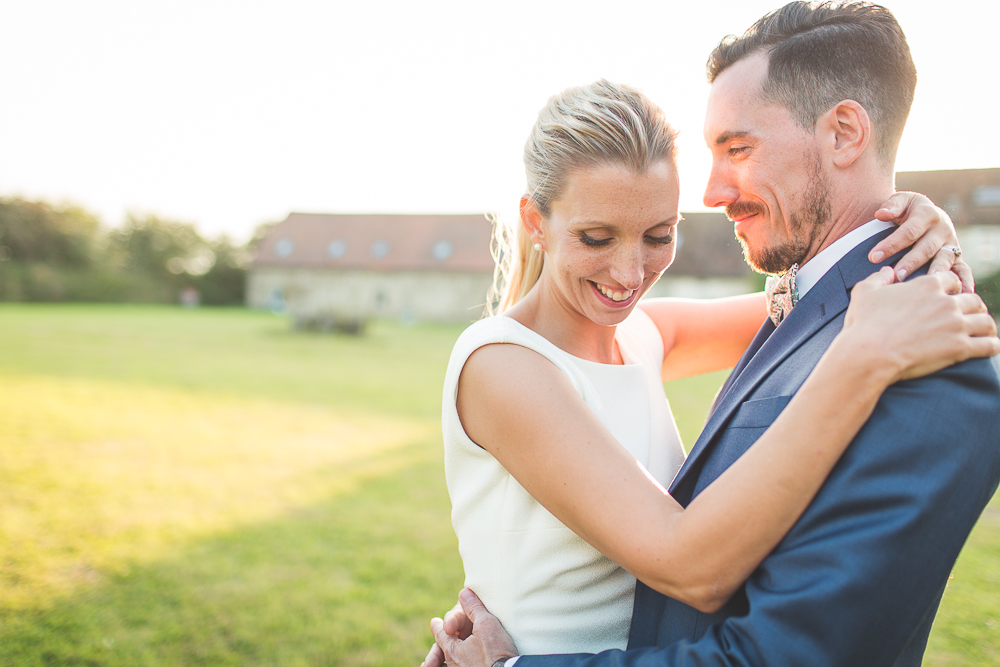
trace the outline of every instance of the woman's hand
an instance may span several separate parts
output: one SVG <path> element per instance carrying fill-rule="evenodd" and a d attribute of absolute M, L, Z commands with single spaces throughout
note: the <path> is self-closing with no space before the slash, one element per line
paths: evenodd
<path fill-rule="evenodd" d="M 959 245 L 954 226 L 948 214 L 923 195 L 910 192 L 897 192 L 875 213 L 877 219 L 896 223 L 900 227 L 888 237 L 875 246 L 869 254 L 870 261 L 876 263 L 908 247 L 914 246 L 895 266 L 897 280 L 901 281 L 933 258 L 928 274 L 951 271 L 961 279 L 962 291 L 970 293 L 974 292 L 974 281 L 971 269 L 960 257 Z"/>
<path fill-rule="evenodd" d="M 853 345 L 852 354 L 870 356 L 873 369 L 885 369 L 887 384 L 902 380 L 922 376 L 966 359 L 1000 354 L 1000 341 L 997 337 L 997 326 L 978 295 L 961 292 L 962 285 L 957 275 L 948 271 L 916 278 L 906 283 L 892 285 L 896 277 L 889 266 L 854 286 L 841 337 Z"/>

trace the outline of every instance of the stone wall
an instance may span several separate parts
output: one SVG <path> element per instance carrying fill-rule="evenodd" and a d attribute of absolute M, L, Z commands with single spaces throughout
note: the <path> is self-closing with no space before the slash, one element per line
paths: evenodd
<path fill-rule="evenodd" d="M 451 322 L 471 322 L 480 318 L 493 274 L 475 273 L 422 271 L 418 272 L 382 272 L 362 270 L 332 270 L 270 267 L 256 267 L 249 272 L 247 286 L 247 303 L 251 307 L 286 311 L 294 317 L 325 317 L 352 318 L 385 317 L 411 321 L 421 320 Z"/>

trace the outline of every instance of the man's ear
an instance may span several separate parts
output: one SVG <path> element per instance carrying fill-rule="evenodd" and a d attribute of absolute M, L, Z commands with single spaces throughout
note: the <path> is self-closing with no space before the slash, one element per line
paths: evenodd
<path fill-rule="evenodd" d="M 819 118 L 816 131 L 823 137 L 823 144 L 827 147 L 834 165 L 839 168 L 846 168 L 855 162 L 864 152 L 872 138 L 871 120 L 866 109 L 856 101 L 847 99 L 838 103 Z"/>
<path fill-rule="evenodd" d="M 535 201 L 530 197 L 526 195 L 520 199 L 520 216 L 522 225 L 533 243 L 541 244 L 544 250 L 545 244 L 544 233 L 542 229 L 542 225 L 543 215 L 539 210 Z"/>

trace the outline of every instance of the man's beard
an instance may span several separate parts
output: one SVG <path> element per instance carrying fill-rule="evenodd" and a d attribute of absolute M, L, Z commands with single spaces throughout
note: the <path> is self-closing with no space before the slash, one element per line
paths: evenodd
<path fill-rule="evenodd" d="M 751 247 L 746 238 L 737 232 L 737 237 L 742 247 L 746 262 L 756 271 L 767 274 L 779 274 L 785 272 L 794 264 L 804 262 L 814 241 L 828 222 L 831 214 L 829 187 L 823 176 L 818 159 L 812 162 L 810 179 L 804 194 L 801 208 L 790 214 L 788 224 L 791 238 L 771 246 L 761 247 Z M 730 219 L 754 213 L 764 216 L 765 210 L 763 206 L 754 202 L 736 202 L 725 209 Z"/>

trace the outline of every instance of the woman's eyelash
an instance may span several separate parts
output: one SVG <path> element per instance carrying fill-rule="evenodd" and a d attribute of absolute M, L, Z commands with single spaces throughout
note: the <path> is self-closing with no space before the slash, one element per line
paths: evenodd
<path fill-rule="evenodd" d="M 598 239 L 591 237 L 585 233 L 581 233 L 580 238 L 581 242 L 588 246 L 594 247 L 598 247 L 606 245 L 612 240 L 610 238 L 604 239 Z"/>
<path fill-rule="evenodd" d="M 611 242 L 611 238 L 602 239 L 598 239 L 591 237 L 585 233 L 581 233 L 579 238 L 583 244 L 592 247 L 599 247 L 607 245 Z M 648 242 L 661 245 L 671 244 L 675 239 L 672 234 L 661 236 L 646 236 Z"/>

